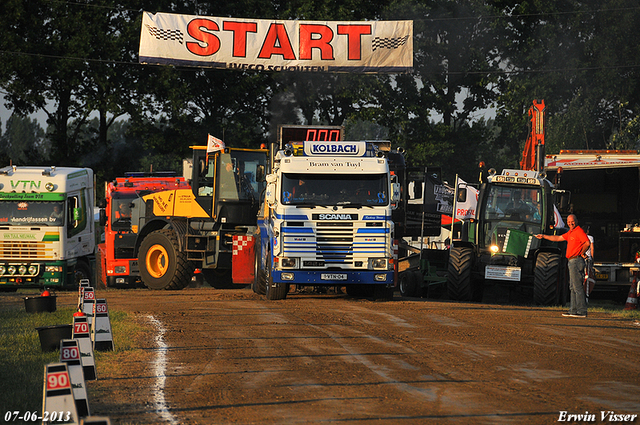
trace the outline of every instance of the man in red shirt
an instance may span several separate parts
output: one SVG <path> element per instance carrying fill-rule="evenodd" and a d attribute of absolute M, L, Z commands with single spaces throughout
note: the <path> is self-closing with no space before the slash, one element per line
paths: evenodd
<path fill-rule="evenodd" d="M 572 214 L 567 217 L 567 224 L 571 230 L 562 235 L 547 235 L 537 234 L 536 238 L 559 242 L 563 241 L 567 241 L 566 255 L 568 262 L 571 295 L 570 300 L 570 307 L 568 312 L 562 316 L 587 318 L 587 310 L 586 297 L 583 285 L 585 270 L 586 251 L 590 248 L 591 244 L 585 232 L 577 224 L 577 217 Z"/>

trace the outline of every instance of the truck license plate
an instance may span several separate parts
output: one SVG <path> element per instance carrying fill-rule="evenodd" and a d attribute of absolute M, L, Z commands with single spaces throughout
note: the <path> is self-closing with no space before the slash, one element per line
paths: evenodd
<path fill-rule="evenodd" d="M 503 280 L 514 281 L 521 281 L 521 267 L 499 266 L 486 266 L 485 271 L 485 279 Z"/>
<path fill-rule="evenodd" d="M 347 280 L 347 274 L 331 273 L 322 273 L 321 276 L 321 280 Z"/>

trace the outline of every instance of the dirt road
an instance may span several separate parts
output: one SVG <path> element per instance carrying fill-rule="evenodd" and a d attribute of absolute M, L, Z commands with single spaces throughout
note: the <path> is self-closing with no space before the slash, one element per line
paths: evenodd
<path fill-rule="evenodd" d="M 93 414 L 110 416 L 113 423 L 225 424 L 230 423 L 274 424 L 295 423 L 417 423 L 549 424 L 572 415 L 590 415 L 576 422 L 607 423 L 602 413 L 640 415 L 640 322 L 596 313 L 584 319 L 562 317 L 559 309 L 458 303 L 396 298 L 389 302 L 377 302 L 338 295 L 291 295 L 284 301 L 267 301 L 246 289 L 221 291 L 207 287 L 173 292 L 137 290 L 98 291 L 98 297 L 107 299 L 109 309 L 132 312 L 154 332 L 144 355 L 131 358 L 123 356 L 120 369 L 99 372 L 99 381 L 88 385 L 100 393 L 100 400 L 90 400 Z M 64 294 L 58 303 L 68 301 Z"/>

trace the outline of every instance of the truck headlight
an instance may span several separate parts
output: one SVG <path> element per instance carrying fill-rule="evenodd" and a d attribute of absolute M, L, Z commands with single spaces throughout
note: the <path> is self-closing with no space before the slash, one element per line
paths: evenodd
<path fill-rule="evenodd" d="M 38 267 L 34 265 L 30 265 L 28 269 L 29 274 L 32 275 L 36 275 L 38 272 Z"/>
<path fill-rule="evenodd" d="M 22 275 L 26 274 L 27 268 L 25 265 L 21 265 L 20 267 L 19 265 L 18 271 L 20 275 Z"/>
<path fill-rule="evenodd" d="M 16 272 L 16 267 L 12 265 L 8 267 L 8 272 L 10 275 L 14 275 Z"/>
<path fill-rule="evenodd" d="M 62 266 L 46 266 L 45 269 L 46 272 L 62 272 Z"/>
<path fill-rule="evenodd" d="M 281 258 L 281 262 L 280 260 L 281 267 L 286 268 L 295 268 L 297 263 L 297 258 Z"/>
<path fill-rule="evenodd" d="M 1 265 L 0 268 L 0 275 L 4 275 L 6 272 L 6 267 L 3 265 Z"/>
<path fill-rule="evenodd" d="M 387 267 L 387 259 L 385 258 L 372 258 L 374 259 L 369 259 L 369 262 L 370 268 L 377 269 L 386 269 Z"/>
<path fill-rule="evenodd" d="M 499 247 L 496 245 L 491 245 L 489 248 L 492 253 L 494 254 L 499 252 Z"/>
<path fill-rule="evenodd" d="M 114 273 L 118 274 L 122 274 L 126 273 L 126 266 L 117 266 L 115 267 L 114 268 Z"/>

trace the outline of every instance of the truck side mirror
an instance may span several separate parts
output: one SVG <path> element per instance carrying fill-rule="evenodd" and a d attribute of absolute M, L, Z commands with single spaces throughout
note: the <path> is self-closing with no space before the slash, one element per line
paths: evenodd
<path fill-rule="evenodd" d="M 458 203 L 462 203 L 466 202 L 467 198 L 467 188 L 465 187 L 458 186 L 457 196 L 456 201 Z"/>
<path fill-rule="evenodd" d="M 267 185 L 267 186 L 265 194 L 265 200 L 269 207 L 273 207 L 275 205 L 276 201 L 276 184 L 272 182 Z"/>
<path fill-rule="evenodd" d="M 105 209 L 102 206 L 99 211 L 99 222 L 100 226 L 105 226 L 107 222 L 107 218 Z"/>
<path fill-rule="evenodd" d="M 571 198 L 571 192 L 563 190 L 556 190 L 554 193 L 555 203 L 560 211 L 564 211 L 565 210 L 569 207 Z"/>
<path fill-rule="evenodd" d="M 413 199 L 421 199 L 423 194 L 423 182 L 421 181 L 414 181 L 413 184 Z"/>
<path fill-rule="evenodd" d="M 256 182 L 260 182 L 264 180 L 265 176 L 265 166 L 263 165 L 258 165 L 256 171 Z"/>
<path fill-rule="evenodd" d="M 401 193 L 400 188 L 400 183 L 398 183 L 394 182 L 393 184 L 392 182 L 392 195 L 391 199 L 392 207 L 397 208 L 397 205 L 400 200 Z M 395 207 L 392 205 L 395 204 Z"/>

